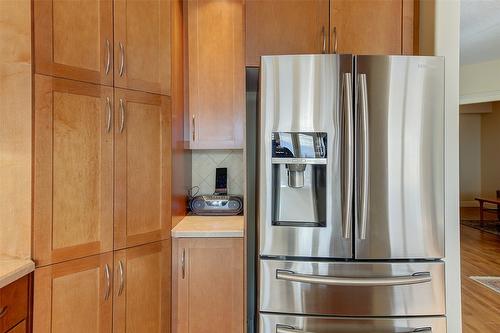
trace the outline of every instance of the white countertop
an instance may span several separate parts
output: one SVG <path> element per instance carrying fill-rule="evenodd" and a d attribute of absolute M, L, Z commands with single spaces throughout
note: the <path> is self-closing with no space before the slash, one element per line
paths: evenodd
<path fill-rule="evenodd" d="M 233 237 L 235 238 L 244 237 L 244 216 L 206 216 L 188 215 L 179 222 L 172 230 L 171 234 L 173 238 L 186 238 L 211 237 L 215 238 L 226 237 Z"/>
<path fill-rule="evenodd" d="M 0 255 L 0 289 L 11 283 L 34 271 L 35 265 L 33 261 L 28 259 L 22 259 L 10 257 L 8 256 Z"/>

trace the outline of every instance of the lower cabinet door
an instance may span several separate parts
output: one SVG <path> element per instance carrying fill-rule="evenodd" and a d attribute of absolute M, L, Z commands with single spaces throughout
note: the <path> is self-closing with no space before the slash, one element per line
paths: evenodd
<path fill-rule="evenodd" d="M 424 317 L 370 318 L 324 317 L 301 316 L 266 314 L 259 315 L 259 333 L 365 333 L 369 332 L 384 333 L 410 333 L 414 332 L 425 333 L 446 333 L 446 321 L 445 317 Z"/>
<path fill-rule="evenodd" d="M 243 292 L 244 288 L 243 271 L 244 260 L 243 255 L 243 238 L 182 238 L 174 240 L 173 255 L 174 283 L 174 332 L 179 333 L 244 333 L 244 299 Z"/>
<path fill-rule="evenodd" d="M 171 296 L 170 288 L 171 274 L 171 240 L 165 240 L 160 242 L 152 243 L 115 252 L 114 261 L 114 293 L 113 322 L 113 333 L 140 333 L 144 332 L 153 333 L 165 333 L 170 332 Z"/>
<path fill-rule="evenodd" d="M 65 262 L 41 268 L 35 270 L 34 286 L 33 331 L 37 333 L 95 333 L 112 333 L 112 288 L 113 254 L 108 253 Z"/>

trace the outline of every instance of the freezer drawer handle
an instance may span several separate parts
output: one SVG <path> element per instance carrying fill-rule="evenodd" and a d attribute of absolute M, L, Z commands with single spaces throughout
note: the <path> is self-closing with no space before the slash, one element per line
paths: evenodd
<path fill-rule="evenodd" d="M 278 269 L 276 272 L 276 279 L 297 282 L 337 286 L 365 286 L 369 287 L 378 286 L 385 286 L 408 285 L 431 282 L 432 278 L 430 272 L 418 272 L 408 276 L 384 277 L 339 277 L 318 275 L 306 274 L 301 274 L 291 271 Z"/>
<path fill-rule="evenodd" d="M 278 324 L 277 326 L 276 324 L 276 333 L 315 333 L 315 332 L 300 330 L 302 329 L 297 329 L 293 326 L 285 325 Z M 432 332 L 432 328 L 430 327 L 422 327 L 424 328 L 410 329 L 408 331 L 402 332 L 405 333 L 419 333 Z M 393 331 L 389 332 L 392 333 L 396 333 Z"/>

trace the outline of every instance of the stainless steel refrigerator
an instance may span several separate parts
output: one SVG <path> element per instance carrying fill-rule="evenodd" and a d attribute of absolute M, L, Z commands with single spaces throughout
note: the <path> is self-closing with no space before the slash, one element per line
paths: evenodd
<path fill-rule="evenodd" d="M 330 55 L 263 56 L 261 63 L 259 96 L 257 217 L 258 221 L 258 325 L 260 333 L 435 332 L 446 332 L 444 266 L 444 175 L 444 59 L 440 57 L 375 56 Z"/>

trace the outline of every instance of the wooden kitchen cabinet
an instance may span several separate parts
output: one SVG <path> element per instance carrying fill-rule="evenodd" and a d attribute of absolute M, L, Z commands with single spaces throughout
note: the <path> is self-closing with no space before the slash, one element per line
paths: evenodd
<path fill-rule="evenodd" d="M 54 0 L 44 0 L 42 1 L 33 1 L 34 49 L 35 71 L 36 73 L 107 85 L 113 85 L 113 0 L 90 1 Z"/>
<path fill-rule="evenodd" d="M 25 276 L 0 289 L 0 333 L 11 332 L 26 332 L 26 326 L 24 326 L 24 330 L 22 330 L 22 324 L 19 329 L 17 324 L 25 321 L 28 316 L 29 292 L 29 276 Z"/>
<path fill-rule="evenodd" d="M 330 20 L 332 29 L 332 43 L 330 51 L 338 53 L 363 54 L 402 54 L 402 0 L 331 0 Z"/>
<path fill-rule="evenodd" d="M 243 123 L 245 107 L 245 103 L 244 20 L 244 0 L 193 0 L 185 2 L 187 45 L 189 127 L 190 149 L 230 149 L 243 147 Z"/>
<path fill-rule="evenodd" d="M 171 0 L 114 0 L 114 48 L 115 86 L 130 89 L 161 94 L 170 95 L 171 83 L 171 58 L 170 54 L 171 46 Z"/>
<path fill-rule="evenodd" d="M 171 102 L 170 97 L 129 90 L 115 89 L 115 169 L 114 242 L 114 248 L 118 249 L 143 244 L 168 238 L 170 234 L 171 132 Z"/>
<path fill-rule="evenodd" d="M 173 326 L 177 333 L 216 333 L 223 332 L 240 333 L 244 332 L 244 281 L 243 272 L 244 268 L 243 243 L 243 238 L 179 238 L 174 240 L 173 253 L 173 282 L 174 286 L 173 305 L 174 309 Z"/>
<path fill-rule="evenodd" d="M 247 0 L 246 5 L 246 66 L 260 66 L 260 55 L 310 54 L 327 53 L 329 45 L 329 0 L 286 0 L 282 1 L 268 0 Z"/>
<path fill-rule="evenodd" d="M 33 331 L 37 333 L 87 333 L 91 332 L 100 333 L 112 333 L 112 308 L 113 292 L 112 288 L 113 254 L 109 253 L 83 258 L 36 269 L 34 280 L 34 312 Z"/>
<path fill-rule="evenodd" d="M 409 55 L 418 54 L 418 0 L 335 0 L 323 1 L 319 0 L 303 1 L 286 0 L 282 1 L 264 0 L 248 0 L 246 6 L 246 66 L 259 66 L 259 57 L 263 55 L 284 54 L 318 54 L 324 52 L 323 44 L 327 44 L 327 53 L 362 54 L 402 54 Z M 323 27 L 326 27 L 326 41 L 323 41 Z"/>
<path fill-rule="evenodd" d="M 164 333 L 170 332 L 171 320 L 170 294 L 171 286 L 171 244 L 169 239 L 164 241 L 153 243 L 115 252 L 115 258 L 113 322 L 113 333 L 133 332 Z"/>
<path fill-rule="evenodd" d="M 39 75 L 35 75 L 34 146 L 34 245 L 34 260 L 38 266 L 101 253 L 112 250 L 113 246 L 113 131 L 112 116 L 113 89 L 109 87 Z"/>

